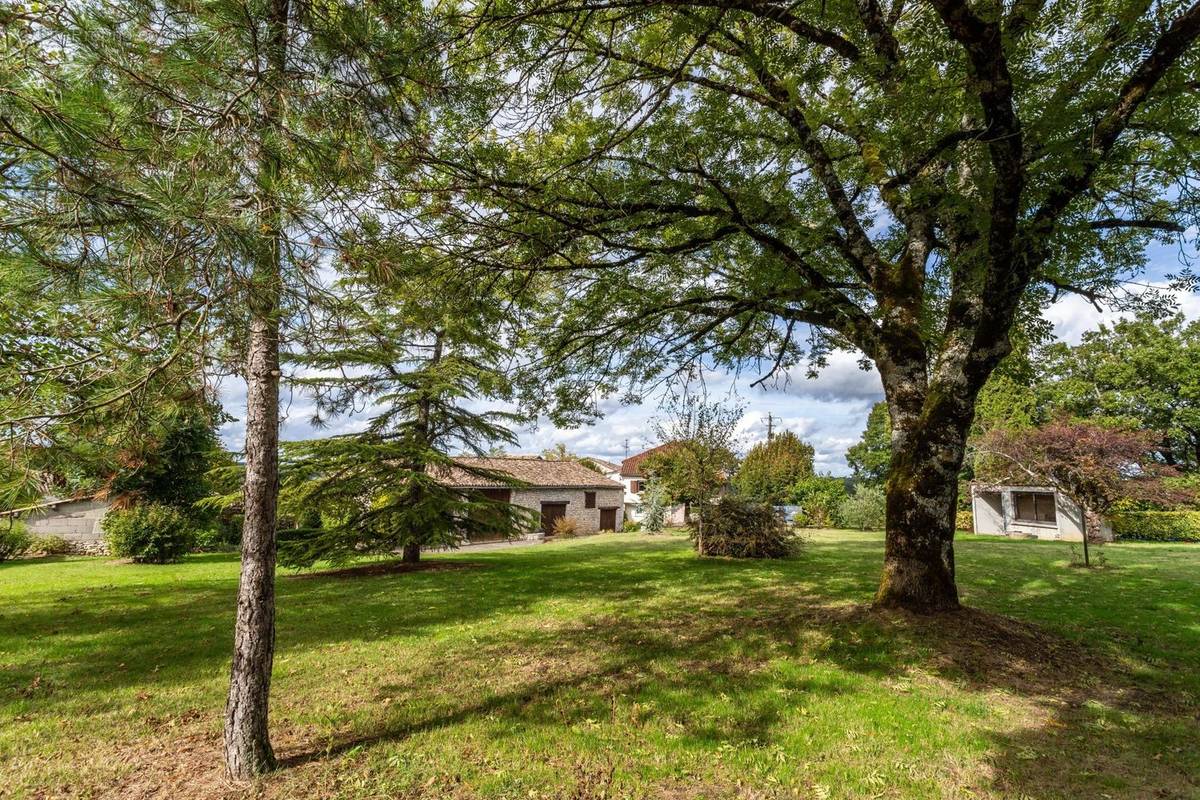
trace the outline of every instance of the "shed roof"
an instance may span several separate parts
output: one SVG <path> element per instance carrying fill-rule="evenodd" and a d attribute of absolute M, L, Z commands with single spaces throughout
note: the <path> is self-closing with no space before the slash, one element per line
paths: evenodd
<path fill-rule="evenodd" d="M 451 468 L 447 474 L 438 479 L 445 484 L 456 488 L 478 488 L 501 487 L 504 483 L 474 475 L 456 465 L 462 465 L 509 474 L 516 481 L 537 488 L 621 489 L 622 485 L 572 460 L 549 460 L 534 456 L 506 456 L 502 457 L 463 457 L 454 459 L 456 466 Z"/>

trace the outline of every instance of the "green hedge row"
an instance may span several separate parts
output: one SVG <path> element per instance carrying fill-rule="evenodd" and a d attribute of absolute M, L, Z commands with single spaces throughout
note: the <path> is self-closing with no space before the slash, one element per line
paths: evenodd
<path fill-rule="evenodd" d="M 1116 538 L 1124 540 L 1200 542 L 1200 511 L 1142 511 L 1116 514 L 1112 518 L 1113 530 Z"/>

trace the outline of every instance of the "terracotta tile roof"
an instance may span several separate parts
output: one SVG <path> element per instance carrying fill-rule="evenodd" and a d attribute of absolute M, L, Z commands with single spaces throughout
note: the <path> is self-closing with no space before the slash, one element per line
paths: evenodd
<path fill-rule="evenodd" d="M 642 465 L 645 460 L 653 455 L 664 454 L 668 452 L 677 445 L 673 442 L 667 443 L 631 456 L 623 461 L 620 468 L 620 475 L 623 477 L 645 477 L 642 471 Z"/>
<path fill-rule="evenodd" d="M 506 456 L 502 457 L 463 457 L 455 459 L 454 463 L 508 474 L 516 481 L 538 488 L 622 489 L 622 485 L 572 460 L 548 460 L 537 457 Z M 452 468 L 447 475 L 438 477 L 441 482 L 457 488 L 482 488 L 503 486 L 503 483 L 478 476 L 458 468 Z"/>
<path fill-rule="evenodd" d="M 601 458 L 590 456 L 581 457 L 591 462 L 605 471 L 614 472 L 618 472 L 620 468 L 619 464 Z"/>

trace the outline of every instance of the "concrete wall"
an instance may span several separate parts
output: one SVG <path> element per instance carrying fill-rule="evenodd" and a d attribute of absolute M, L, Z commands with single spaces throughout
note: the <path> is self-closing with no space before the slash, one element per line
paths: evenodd
<path fill-rule="evenodd" d="M 1002 505 L 999 492 L 980 492 L 974 494 L 972 498 L 972 505 L 975 533 L 998 534 L 1004 534 L 1005 530 Z"/>
<path fill-rule="evenodd" d="M 1028 536 L 1044 539 L 1071 541 L 1082 541 L 1084 528 L 1083 515 L 1080 507 L 1060 492 L 1054 492 L 1056 505 L 1056 523 L 1042 523 L 1016 520 L 1013 492 L 1030 491 L 1032 487 L 1002 487 L 995 491 L 972 490 L 972 508 L 976 533 Z M 1106 520 L 1101 523 L 1101 538 L 1107 541 L 1112 539 L 1111 524 Z"/>
<path fill-rule="evenodd" d="M 600 509 L 605 508 L 616 508 L 616 530 L 621 530 L 624 516 L 622 488 L 588 490 L 580 489 L 550 489 L 534 488 L 513 490 L 511 503 L 540 512 L 542 503 L 567 502 L 566 516 L 578 522 L 580 533 L 597 533 L 600 529 Z M 596 508 L 585 508 L 584 491 L 596 491 Z"/>
<path fill-rule="evenodd" d="M 109 507 L 107 503 L 91 500 L 65 502 L 33 511 L 21 516 L 28 530 L 34 536 L 59 536 L 66 540 L 79 552 L 93 553 L 107 551 L 100 522 Z"/>

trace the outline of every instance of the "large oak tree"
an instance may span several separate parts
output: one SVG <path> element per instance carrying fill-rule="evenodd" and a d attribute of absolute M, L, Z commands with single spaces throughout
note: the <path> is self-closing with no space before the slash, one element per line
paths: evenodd
<path fill-rule="evenodd" d="M 530 340 L 542 349 L 535 377 L 555 390 L 530 396 L 564 418 L 577 418 L 606 393 L 633 390 L 700 362 L 739 368 L 758 361 L 769 376 L 806 361 L 817 366 L 834 347 L 858 351 L 879 370 L 885 390 L 894 456 L 888 473 L 886 555 L 877 604 L 931 612 L 957 607 L 953 539 L 956 487 L 977 393 L 1011 347 L 1012 334 L 1064 291 L 1112 301 L 1141 269 L 1149 239 L 1179 236 L 1194 220 L 1200 93 L 1196 93 L 1200 4 L 1192 2 L 1017 0 L 1013 2 L 830 0 L 818 4 L 751 0 L 539 0 L 489 3 L 471 18 L 455 63 L 472 77 L 489 80 L 505 107 L 488 119 L 493 132 L 465 154 L 459 142 L 439 154 L 438 241 L 482 274 L 522 275 L 545 302 L 544 323 Z"/>

